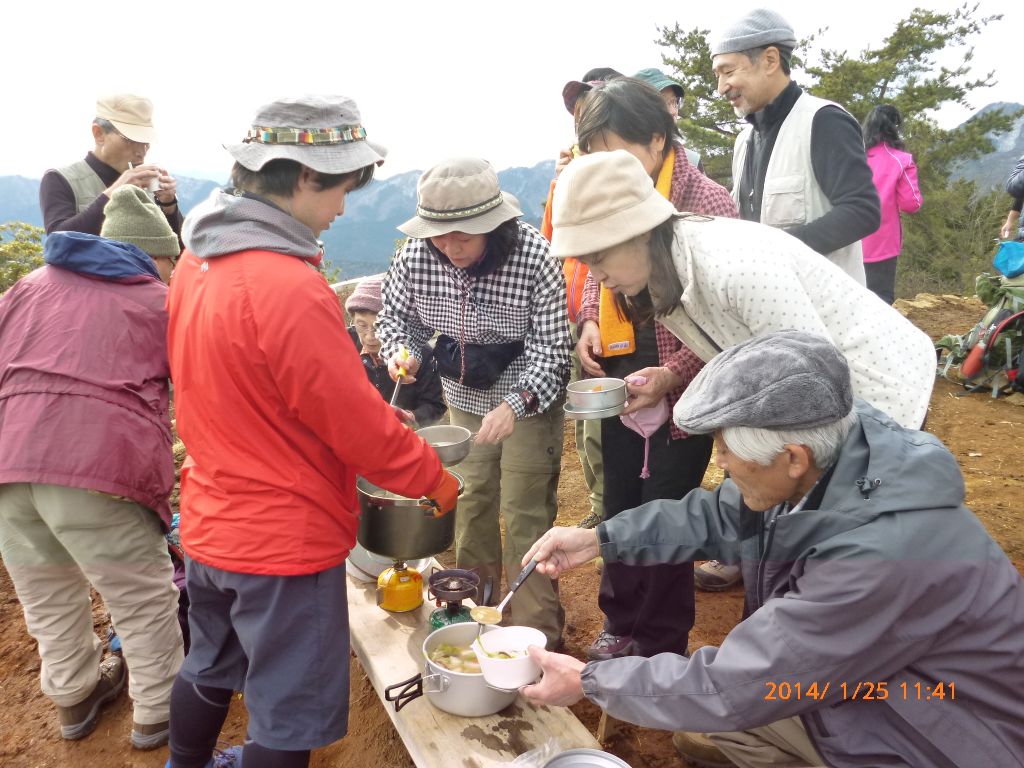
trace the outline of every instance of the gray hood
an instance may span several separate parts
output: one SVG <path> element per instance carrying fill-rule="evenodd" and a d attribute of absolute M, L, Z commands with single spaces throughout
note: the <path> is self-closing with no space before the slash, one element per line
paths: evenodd
<path fill-rule="evenodd" d="M 903 429 L 887 415 L 862 400 L 856 400 L 855 410 L 859 418 L 847 438 L 818 508 L 777 518 L 772 558 L 785 561 L 805 556 L 810 547 L 821 551 L 821 543 L 872 522 L 882 515 L 921 512 L 921 500 L 927 498 L 929 516 L 946 509 L 951 513 L 958 512 L 966 499 L 962 475 L 954 457 L 936 437 L 928 433 Z M 749 550 L 745 556 L 756 562 L 759 557 Z"/>
<path fill-rule="evenodd" d="M 312 230 L 281 209 L 262 198 L 246 193 L 237 193 L 229 188 L 214 190 L 208 198 L 192 210 L 184 222 L 182 238 L 187 248 L 199 258 L 212 258 L 246 250 L 263 250 L 290 255 L 314 261 L 321 255 L 321 246 Z"/>

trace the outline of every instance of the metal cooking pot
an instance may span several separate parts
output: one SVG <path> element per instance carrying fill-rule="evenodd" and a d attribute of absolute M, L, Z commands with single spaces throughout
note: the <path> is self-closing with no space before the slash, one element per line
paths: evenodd
<path fill-rule="evenodd" d="M 362 478 L 358 478 L 356 485 L 361 514 L 357 540 L 367 551 L 399 560 L 408 561 L 432 556 L 444 551 L 452 544 L 454 537 L 455 510 L 436 518 L 433 510 L 420 507 L 418 499 L 402 497 L 387 491 Z M 460 495 L 464 486 L 462 478 L 452 472 L 458 481 Z"/>
<path fill-rule="evenodd" d="M 442 643 L 468 647 L 476 637 L 478 627 L 477 623 L 460 623 L 443 627 L 431 633 L 423 642 L 424 672 L 385 688 L 385 699 L 394 703 L 396 713 L 406 704 L 424 694 L 434 707 L 458 716 L 477 717 L 495 714 L 513 703 L 519 692 L 494 688 L 487 685 L 481 673 L 470 674 L 451 671 L 430 660 L 430 653 Z M 491 631 L 491 627 L 484 627 L 484 632 Z"/>

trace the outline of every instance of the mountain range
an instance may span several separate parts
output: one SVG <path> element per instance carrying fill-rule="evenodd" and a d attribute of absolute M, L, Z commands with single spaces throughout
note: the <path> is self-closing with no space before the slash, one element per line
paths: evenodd
<path fill-rule="evenodd" d="M 414 170 L 381 180 L 375 179 L 365 188 L 354 193 L 346 200 L 345 214 L 334 222 L 321 236 L 330 265 L 340 268 L 342 280 L 386 271 L 401 234 L 396 227 L 415 214 L 416 185 L 422 171 Z M 512 168 L 498 172 L 501 189 L 518 197 L 526 222 L 539 226 L 550 182 L 554 172 L 554 161 L 544 161 L 530 168 Z M 18 176 L 0 176 L 0 223 L 16 221 L 43 226 L 38 200 L 39 180 Z M 185 215 L 222 183 L 211 180 L 176 176 L 179 203 Z"/>
<path fill-rule="evenodd" d="M 415 213 L 416 183 L 422 171 L 414 170 L 381 180 L 375 179 L 364 189 L 352 194 L 346 202 L 345 214 L 322 234 L 327 258 L 333 266 L 340 268 L 342 280 L 385 271 L 401 235 L 396 227 Z M 996 150 L 978 159 L 963 163 L 956 173 L 961 177 L 975 182 L 980 190 L 1000 188 L 1008 172 L 1024 153 L 1024 117 L 1010 132 L 994 138 Z M 519 167 L 498 172 L 501 188 L 517 197 L 527 222 L 538 226 L 554 169 L 554 161 L 544 161 L 529 168 Z M 0 176 L 0 222 L 19 221 L 42 226 L 38 201 L 39 180 L 16 176 Z M 188 213 L 194 205 L 206 198 L 219 183 L 211 180 L 178 176 L 177 191 L 183 212 Z M 1005 110 L 1022 109 L 1021 104 L 995 103 L 985 107 L 978 114 L 996 109 Z"/>
<path fill-rule="evenodd" d="M 979 190 L 987 190 L 994 187 L 1002 189 L 1008 175 L 1018 160 L 1024 153 L 1024 118 L 1019 118 L 1011 130 L 1001 135 L 992 137 L 995 147 L 994 151 L 979 158 L 962 164 L 957 170 L 957 175 L 978 185 Z M 1017 103 L 998 102 L 988 105 L 974 115 L 971 119 L 992 111 L 1012 112 L 1024 109 L 1024 105 Z"/>

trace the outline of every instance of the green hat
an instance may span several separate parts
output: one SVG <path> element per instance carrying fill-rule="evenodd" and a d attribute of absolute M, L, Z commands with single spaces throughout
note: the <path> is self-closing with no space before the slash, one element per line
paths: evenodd
<path fill-rule="evenodd" d="M 135 245 L 152 258 L 164 257 L 177 258 L 181 250 L 177 235 L 172 230 L 165 216 L 144 190 L 131 184 L 125 184 L 114 190 L 109 201 L 104 208 L 105 219 L 100 233 L 101 237 Z"/>
<path fill-rule="evenodd" d="M 659 92 L 667 87 L 671 87 L 676 93 L 680 97 L 684 96 L 685 91 L 681 84 L 677 81 L 669 77 L 662 71 L 656 68 L 648 68 L 638 71 L 633 78 L 643 81 Z"/>

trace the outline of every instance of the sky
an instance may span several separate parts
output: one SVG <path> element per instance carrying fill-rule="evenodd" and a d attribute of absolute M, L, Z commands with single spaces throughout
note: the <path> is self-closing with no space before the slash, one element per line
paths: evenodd
<path fill-rule="evenodd" d="M 217 0 L 178 0 L 174 3 L 58 0 L 6 4 L 0 56 L 9 140 L 0 145 L 0 175 L 41 176 L 46 169 L 78 160 L 92 146 L 90 130 L 97 95 L 132 91 L 152 99 L 158 138 L 147 158 L 177 175 L 225 180 L 232 161 L 221 145 L 241 141 L 258 107 L 280 96 L 308 93 L 344 94 L 357 100 L 369 137 L 390 150 L 379 178 L 427 167 L 456 154 L 488 158 L 498 170 L 556 158 L 559 148 L 572 143 L 572 121 L 561 102 L 561 87 L 594 66 L 609 66 L 628 74 L 645 67 L 662 66 L 659 27 L 720 29 L 763 2 L 726 4 L 659 0 L 568 2 L 561 0 L 520 0 L 507 4 L 474 0 L 326 2 L 320 3 Z M 828 27 L 818 38 L 824 46 L 854 54 L 877 44 L 917 5 L 948 12 L 961 5 L 957 0 L 871 0 L 813 4 L 804 0 L 778 0 L 771 6 L 793 23 L 798 38 Z M 995 101 L 1022 101 L 1017 31 L 1024 27 L 1024 12 L 1011 0 L 980 0 L 980 15 L 1005 15 L 987 27 L 976 44 L 973 73 L 978 77 L 994 69 L 997 86 L 974 93 L 970 110 L 954 107 L 936 116 L 946 128 L 961 123 L 976 109 Z"/>

